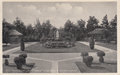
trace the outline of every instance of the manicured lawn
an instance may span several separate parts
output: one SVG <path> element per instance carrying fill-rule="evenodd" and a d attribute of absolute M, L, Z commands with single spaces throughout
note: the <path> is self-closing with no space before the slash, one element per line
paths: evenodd
<path fill-rule="evenodd" d="M 23 69 L 21 70 L 17 69 L 16 65 L 13 63 L 11 63 L 7 66 L 3 64 L 3 70 L 4 68 L 3 73 L 30 73 L 30 72 L 34 65 L 34 63 L 29 63 L 28 66 L 23 67 Z"/>
<path fill-rule="evenodd" d="M 99 50 L 96 49 L 92 50 L 87 46 L 83 44 L 79 43 L 75 43 L 77 44 L 73 47 L 69 48 L 47 48 L 43 47 L 40 43 L 36 43 L 38 44 L 35 44 L 26 48 L 25 51 L 25 52 L 32 53 L 74 53 L 87 52 L 95 52 Z M 16 51 L 19 52 L 21 51 Z M 15 51 L 15 53 L 16 53 L 16 52 Z"/>
<path fill-rule="evenodd" d="M 117 63 L 102 63 L 104 64 L 97 63 L 93 63 L 91 67 L 87 67 L 84 63 L 80 62 L 76 62 L 76 64 L 81 72 L 84 73 L 116 73 L 117 71 Z"/>
<path fill-rule="evenodd" d="M 46 61 L 40 60 L 28 59 L 29 61 L 26 62 L 32 62 L 33 63 L 34 61 L 35 64 L 32 70 L 31 69 L 31 73 L 50 73 L 51 71 L 51 63 Z"/>
<path fill-rule="evenodd" d="M 4 51 L 17 47 L 21 46 L 20 45 L 20 43 L 13 43 L 9 45 L 4 45 L 2 46 L 3 50 Z M 32 43 L 30 42 L 25 42 L 25 44 Z"/>
<path fill-rule="evenodd" d="M 5 66 L 3 63 L 3 73 L 27 73 L 25 72 L 30 73 L 28 72 L 32 73 L 30 72 L 35 73 L 50 73 L 51 65 L 51 63 L 46 61 L 41 60 L 37 60 L 28 58 L 27 59 L 26 63 L 29 64 L 33 64 L 34 66 L 26 68 L 29 69 L 27 71 L 23 70 L 19 70 L 17 69 L 15 64 L 14 61 L 14 57 L 18 56 L 18 54 L 14 55 L 10 55 L 10 58 L 8 60 L 10 64 L 9 66 Z M 28 54 L 28 56 L 29 56 L 29 55 Z"/>
<path fill-rule="evenodd" d="M 56 68 L 54 69 L 59 71 L 57 72 L 61 73 L 81 73 L 79 72 L 86 73 L 116 73 L 117 71 L 117 59 L 116 50 L 115 52 L 111 52 L 107 53 L 106 54 L 104 57 L 105 63 L 103 64 L 99 64 L 98 59 L 98 58 L 95 52 L 99 51 L 97 49 L 91 50 L 89 47 L 89 46 L 79 43 L 76 43 L 76 46 L 69 48 L 47 48 L 43 47 L 40 43 L 35 43 L 37 44 L 34 44 L 30 46 L 26 47 L 25 52 L 29 53 L 28 54 L 27 63 L 35 63 L 34 67 L 30 70 L 27 72 L 36 73 L 51 73 L 54 68 L 54 67 L 58 66 L 57 67 L 57 70 Z M 85 65 L 82 61 L 81 52 L 89 52 L 89 55 L 92 56 L 93 56 L 94 60 L 92 66 L 91 68 L 90 66 L 90 68 Z M 3 65 L 4 72 L 7 73 L 17 73 L 15 72 L 23 73 L 23 71 L 17 70 L 16 72 L 16 68 L 13 64 L 13 66 L 6 66 L 6 67 Z M 13 61 L 15 56 L 18 56 L 20 52 L 23 52 L 19 50 L 18 51 L 13 53 L 13 55 L 11 54 L 9 59 L 8 59 L 10 63 L 14 63 Z M 55 65 L 54 64 L 57 62 L 57 65 Z"/>
<path fill-rule="evenodd" d="M 117 44 L 112 43 L 108 43 L 96 42 L 96 45 L 98 45 L 112 49 L 117 50 Z"/>
<path fill-rule="evenodd" d="M 79 59 L 74 59 L 70 60 L 59 62 L 59 66 L 58 70 L 59 68 L 59 73 L 80 73 L 80 71 L 78 67 L 76 66 L 75 61 L 79 61 Z"/>
<path fill-rule="evenodd" d="M 91 68 L 84 66 L 86 65 L 81 62 L 83 62 L 82 60 L 81 53 L 28 53 L 27 62 L 28 63 L 35 63 L 34 67 L 29 71 L 32 73 L 51 73 L 52 71 L 53 70 L 58 70 L 59 73 L 81 73 L 79 72 L 86 73 L 116 73 L 117 69 L 117 59 L 116 52 L 112 53 L 114 52 L 108 53 L 104 56 L 105 64 L 99 64 L 99 62 L 97 61 L 99 61 L 97 56 L 95 52 L 90 52 L 89 55 L 94 57 L 92 58 L 94 58 L 93 63 Z M 10 67 L 3 67 L 4 72 L 6 73 L 10 72 L 8 73 L 14 73 L 18 72 L 21 73 L 23 72 L 19 70 L 15 71 L 16 67 L 12 66 Z M 19 53 L 15 53 L 17 54 L 11 54 L 9 59 L 8 59 L 10 63 L 14 63 L 14 57 L 19 56 Z M 52 69 L 57 66 L 55 65 L 54 61 L 55 62 L 59 63 L 57 65 L 58 67 L 57 68 L 59 69 Z"/>
<path fill-rule="evenodd" d="M 4 45 L 3 46 L 3 51 L 5 51 L 9 49 L 16 48 L 14 47 L 19 47 L 20 45 L 20 43 L 18 43 L 16 44 Z"/>

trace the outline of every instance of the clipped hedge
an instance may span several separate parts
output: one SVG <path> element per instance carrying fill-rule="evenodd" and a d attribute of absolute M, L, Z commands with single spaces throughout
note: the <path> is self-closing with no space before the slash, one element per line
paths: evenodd
<path fill-rule="evenodd" d="M 27 54 L 25 53 L 21 54 L 18 56 L 21 57 L 27 58 Z"/>
<path fill-rule="evenodd" d="M 100 56 L 105 56 L 105 52 L 101 51 L 98 51 L 97 54 L 97 56 L 102 57 Z"/>
<path fill-rule="evenodd" d="M 20 53 L 19 57 L 15 57 L 14 60 L 15 63 L 17 67 L 17 69 L 22 69 L 22 65 L 26 65 L 26 62 L 27 54 L 25 53 L 21 54 Z"/>
<path fill-rule="evenodd" d="M 15 57 L 14 60 L 15 65 L 16 63 L 17 69 L 22 69 L 22 62 L 20 57 Z"/>
<path fill-rule="evenodd" d="M 99 56 L 99 61 L 100 63 L 104 63 L 104 59 L 103 56 L 105 56 L 105 52 L 101 51 L 97 52 L 97 54 L 98 58 Z"/>
<path fill-rule="evenodd" d="M 93 61 L 93 57 L 91 56 L 85 56 L 84 59 L 84 63 L 85 63 L 87 67 L 91 67 Z"/>

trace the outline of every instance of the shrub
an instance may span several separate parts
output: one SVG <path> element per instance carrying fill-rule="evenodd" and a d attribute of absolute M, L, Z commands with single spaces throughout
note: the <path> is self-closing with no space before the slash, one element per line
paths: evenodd
<path fill-rule="evenodd" d="M 26 54 L 24 55 L 20 54 L 22 55 L 19 55 L 19 57 L 15 57 L 14 60 L 15 63 L 17 67 L 17 69 L 22 69 L 22 65 L 25 65 L 26 63 L 26 56 L 27 58 Z"/>
<path fill-rule="evenodd" d="M 8 59 L 5 59 L 5 65 L 9 65 L 9 63 Z"/>
<path fill-rule="evenodd" d="M 100 63 L 104 63 L 104 58 L 102 57 L 106 55 L 105 54 L 103 51 L 99 51 L 98 53 L 97 51 L 97 56 L 99 56 L 99 61 Z"/>
<path fill-rule="evenodd" d="M 87 65 L 85 66 L 91 67 L 93 59 L 93 57 L 91 56 L 87 56 L 85 57 L 84 58 L 84 63 Z"/>
<path fill-rule="evenodd" d="M 22 51 L 24 51 L 25 47 L 23 37 L 21 40 L 21 46 L 20 46 Z"/>
<path fill-rule="evenodd" d="M 27 54 L 25 53 L 23 54 L 21 54 L 19 55 L 20 59 L 22 62 L 20 63 L 25 64 L 26 64 L 26 62 Z"/>
<path fill-rule="evenodd" d="M 25 53 L 21 54 L 18 56 L 21 57 L 27 58 L 27 54 Z"/>
<path fill-rule="evenodd" d="M 26 63 L 26 58 L 25 58 L 21 56 L 20 55 L 19 60 L 22 65 L 25 65 Z"/>
<path fill-rule="evenodd" d="M 16 63 L 17 69 L 22 69 L 22 64 L 20 60 L 20 57 L 15 57 L 14 60 L 15 65 Z"/>
<path fill-rule="evenodd" d="M 89 40 L 89 44 L 91 49 L 94 49 L 94 43 L 95 45 L 94 38 L 92 36 Z"/>
<path fill-rule="evenodd" d="M 105 56 L 105 53 L 102 51 L 98 51 L 97 54 L 97 56 L 102 57 L 100 56 Z"/>
<path fill-rule="evenodd" d="M 10 55 L 3 55 L 3 58 L 10 58 Z"/>
<path fill-rule="evenodd" d="M 90 44 L 90 48 L 93 49 L 94 49 L 94 45 L 92 44 Z"/>

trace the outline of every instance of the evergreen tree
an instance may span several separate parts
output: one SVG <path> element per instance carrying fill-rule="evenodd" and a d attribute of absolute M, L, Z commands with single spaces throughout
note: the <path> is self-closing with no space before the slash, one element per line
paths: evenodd
<path fill-rule="evenodd" d="M 17 17 L 15 21 L 12 23 L 16 26 L 16 30 L 24 35 L 26 35 L 26 26 L 24 24 L 24 22 L 23 22 Z"/>
<path fill-rule="evenodd" d="M 10 23 L 8 23 L 4 18 L 2 22 L 3 28 L 3 38 L 2 36 L 3 40 L 2 38 L 4 44 L 5 42 L 6 44 L 6 46 L 9 42 L 9 35 L 10 27 Z"/>
<path fill-rule="evenodd" d="M 87 25 L 87 32 L 89 32 L 93 30 L 97 27 L 99 22 L 94 16 L 90 16 L 88 21 L 86 22 L 88 22 Z"/>
<path fill-rule="evenodd" d="M 106 28 L 110 27 L 109 26 L 107 15 L 106 14 L 102 20 L 102 25 L 101 23 L 102 27 Z"/>
<path fill-rule="evenodd" d="M 77 35 L 78 27 L 69 20 L 67 20 L 64 26 L 64 28 L 65 32 L 66 32 L 70 34 L 72 34 L 70 35 L 75 37 L 73 38 L 77 38 Z"/>
<path fill-rule="evenodd" d="M 49 20 L 45 21 L 47 22 L 43 22 L 42 27 L 42 34 L 43 32 L 42 36 L 45 35 L 43 36 L 48 37 L 49 33 L 51 29 L 52 25 L 51 25 Z"/>
<path fill-rule="evenodd" d="M 77 40 L 82 40 L 85 36 L 86 32 L 85 34 L 85 24 L 86 22 L 85 21 L 81 19 L 82 20 L 78 20 L 77 22 L 78 24 L 78 28 L 77 35 L 78 33 Z"/>
<path fill-rule="evenodd" d="M 38 18 L 36 21 L 35 28 L 35 36 L 39 37 L 38 38 L 39 40 L 42 36 L 42 27 L 40 22 Z"/>
<path fill-rule="evenodd" d="M 64 30 L 68 32 L 70 32 L 71 28 L 72 30 L 73 23 L 69 20 L 67 20 L 64 26 Z"/>
<path fill-rule="evenodd" d="M 112 28 L 112 29 L 116 31 L 117 29 L 117 15 L 115 15 L 114 19 L 111 20 L 110 24 Z"/>
<path fill-rule="evenodd" d="M 80 28 L 85 28 L 85 21 L 81 19 L 82 20 L 78 20 L 77 22 Z"/>

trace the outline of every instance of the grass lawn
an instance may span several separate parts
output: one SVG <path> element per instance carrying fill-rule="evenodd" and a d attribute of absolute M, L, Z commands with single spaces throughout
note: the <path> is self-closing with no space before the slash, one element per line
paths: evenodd
<path fill-rule="evenodd" d="M 76 64 L 74 63 L 77 61 L 79 61 L 79 59 L 74 59 L 70 60 L 59 62 L 59 67 L 58 65 L 59 69 L 58 67 L 59 70 L 59 73 L 80 73 L 80 71 Z"/>
<path fill-rule="evenodd" d="M 51 64 L 52 66 L 51 62 L 43 61 L 44 60 L 39 60 L 27 59 L 30 60 L 26 62 L 30 62 L 33 63 L 34 61 L 35 64 L 32 70 L 31 69 L 31 73 L 51 73 Z"/>
<path fill-rule="evenodd" d="M 3 50 L 4 51 L 17 47 L 21 46 L 20 45 L 20 43 L 12 43 L 14 44 L 6 45 L 8 46 L 4 45 L 2 46 Z M 30 42 L 25 42 L 25 44 L 32 43 Z"/>
<path fill-rule="evenodd" d="M 92 52 L 99 51 L 97 49 L 91 50 L 92 49 L 88 48 L 90 47 L 80 43 L 75 43 L 77 44 L 73 47 L 69 48 L 47 48 L 43 47 L 40 43 L 37 43 L 31 46 L 27 47 L 26 46 L 25 52 L 30 53 L 74 53 L 87 52 Z M 17 53 L 22 52 L 20 51 L 16 51 L 18 52 L 14 52 Z"/>
<path fill-rule="evenodd" d="M 93 63 L 91 67 L 87 67 L 84 63 L 80 62 L 76 62 L 76 64 L 81 72 L 84 73 L 116 73 L 117 71 L 117 63 L 102 63 L 104 64 L 97 63 Z"/>
<path fill-rule="evenodd" d="M 96 45 L 98 45 L 112 49 L 117 50 L 117 44 L 109 43 L 96 42 Z"/>
<path fill-rule="evenodd" d="M 34 65 L 34 63 L 30 63 L 26 65 L 29 65 L 22 68 L 24 69 L 21 70 L 17 69 L 16 65 L 13 63 L 11 63 L 7 66 L 3 64 L 3 70 L 4 68 L 3 73 L 30 73 L 30 72 Z"/>
<path fill-rule="evenodd" d="M 16 44 L 4 45 L 3 46 L 3 51 L 5 51 L 9 49 L 16 48 L 14 47 L 19 47 L 20 45 L 20 43 L 18 43 Z"/>

